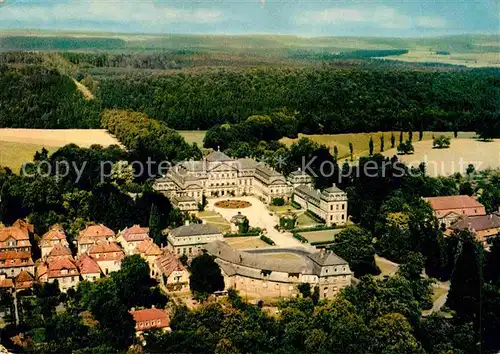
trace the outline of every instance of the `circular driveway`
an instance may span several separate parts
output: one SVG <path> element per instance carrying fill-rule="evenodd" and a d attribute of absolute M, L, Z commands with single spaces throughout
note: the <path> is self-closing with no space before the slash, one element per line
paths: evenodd
<path fill-rule="evenodd" d="M 212 210 L 221 214 L 226 220 L 230 221 L 232 217 L 236 215 L 240 212 L 248 218 L 251 227 L 258 227 L 266 230 L 267 232 L 266 236 L 270 238 L 275 242 L 277 246 L 284 247 L 303 247 L 303 244 L 294 238 L 291 233 L 287 232 L 281 233 L 274 228 L 279 222 L 278 217 L 270 212 L 266 205 L 257 198 L 249 196 L 245 196 L 243 197 L 233 197 L 209 198 L 208 201 L 207 210 Z M 240 209 L 231 209 L 219 208 L 214 205 L 216 202 L 221 200 L 244 200 L 253 204 L 249 207 Z"/>

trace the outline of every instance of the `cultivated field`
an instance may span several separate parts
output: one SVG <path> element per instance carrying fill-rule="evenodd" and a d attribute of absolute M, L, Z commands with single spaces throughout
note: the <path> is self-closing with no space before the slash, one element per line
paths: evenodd
<path fill-rule="evenodd" d="M 73 143 L 82 147 L 89 147 L 94 144 L 98 144 L 103 146 L 107 146 L 115 144 L 120 145 L 119 141 L 103 129 L 63 129 L 59 130 L 53 129 L 18 129 L 4 128 L 0 130 L 0 166 L 11 168 L 14 172 L 18 172 L 20 167 L 26 162 L 32 161 L 35 152 L 40 150 L 45 147 L 49 152 L 54 152 L 58 148 L 68 144 Z"/>
<path fill-rule="evenodd" d="M 401 61 L 421 63 L 427 62 L 448 64 L 461 65 L 472 67 L 500 67 L 500 54 L 497 52 L 487 52 L 483 53 L 477 52 L 453 52 L 448 55 L 437 55 L 434 51 L 430 51 L 425 49 L 421 49 L 417 50 L 411 50 L 406 54 L 398 56 L 390 56 L 385 59 L 392 59 Z"/>
<path fill-rule="evenodd" d="M 473 164 L 476 170 L 483 170 L 489 168 L 500 168 L 500 139 L 496 139 L 491 142 L 485 142 L 473 139 L 452 139 L 450 148 L 444 149 L 433 149 L 431 141 L 426 141 L 414 142 L 415 153 L 410 155 L 400 155 L 399 159 L 407 164 L 411 166 L 417 167 L 422 161 L 426 163 L 427 169 L 427 173 L 431 176 L 446 176 L 451 175 L 457 172 L 464 173 L 469 164 Z M 386 156 L 392 156 L 397 153 L 395 149 L 390 149 L 383 154 Z"/>
<path fill-rule="evenodd" d="M 374 145 L 374 153 L 380 152 L 380 136 L 384 135 L 384 150 L 390 150 L 391 146 L 391 133 L 396 137 L 395 146 L 398 146 L 400 133 L 399 131 L 392 132 L 354 133 L 342 134 L 331 134 L 313 135 L 299 134 L 299 137 L 295 139 L 284 138 L 279 141 L 289 146 L 296 142 L 302 137 L 308 138 L 320 144 L 328 146 L 332 154 L 336 145 L 339 152 L 339 159 L 350 158 L 349 142 L 353 144 L 354 157 L 368 155 L 369 151 L 369 143 L 370 137 L 373 137 Z M 432 140 L 432 135 L 436 136 L 443 135 L 453 137 L 453 132 L 424 132 L 423 136 L 423 140 Z M 458 132 L 458 139 L 472 138 L 476 134 L 472 132 Z M 413 132 L 413 141 L 415 144 L 418 140 L 418 132 Z M 403 137 L 405 141 L 408 137 L 408 134 L 404 132 Z"/>

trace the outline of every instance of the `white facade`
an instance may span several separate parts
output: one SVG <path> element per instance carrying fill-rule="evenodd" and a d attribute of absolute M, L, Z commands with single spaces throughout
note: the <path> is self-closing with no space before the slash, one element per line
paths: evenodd
<path fill-rule="evenodd" d="M 219 151 L 215 151 L 200 161 L 185 161 L 171 168 L 165 177 L 157 180 L 153 187 L 157 190 L 166 194 L 171 200 L 174 205 L 183 211 L 196 211 L 198 205 L 202 200 L 202 196 L 210 197 L 233 196 L 254 195 L 267 202 L 271 202 L 272 198 L 280 197 L 288 200 L 293 190 L 292 185 L 286 180 L 284 176 L 268 166 L 251 159 L 233 159 Z"/>
<path fill-rule="evenodd" d="M 334 225 L 345 225 L 347 222 L 347 193 L 339 189 L 335 185 L 322 191 L 312 189 L 311 187 L 304 185 L 300 185 L 295 190 L 293 198 L 293 201 L 300 205 L 303 209 L 310 211 L 323 219 L 328 226 Z"/>

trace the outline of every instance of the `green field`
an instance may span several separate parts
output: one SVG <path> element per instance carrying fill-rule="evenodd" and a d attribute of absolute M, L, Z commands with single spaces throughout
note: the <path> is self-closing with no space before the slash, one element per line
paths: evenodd
<path fill-rule="evenodd" d="M 320 144 L 328 146 L 333 154 L 334 146 L 337 146 L 339 153 L 338 158 L 341 159 L 348 158 L 350 154 L 349 143 L 353 144 L 354 157 L 358 157 L 369 153 L 369 141 L 372 136 L 374 143 L 374 153 L 380 152 L 380 136 L 384 135 L 384 151 L 391 149 L 391 132 L 375 132 L 373 133 L 361 133 L 339 134 L 308 135 L 304 134 L 299 134 L 299 138 L 295 139 L 284 138 L 279 141 L 289 146 L 302 137 L 308 138 Z M 453 137 L 453 132 L 424 132 L 423 136 L 423 140 L 431 140 L 433 135 L 436 136 L 443 135 Z M 457 137 L 466 139 L 474 137 L 476 133 L 470 132 L 459 132 Z M 399 142 L 400 131 L 394 131 L 393 133 L 396 139 L 395 144 L 396 148 Z M 413 142 L 418 141 L 418 132 L 413 132 Z M 404 133 L 403 138 L 405 141 L 408 137 L 408 133 Z"/>
<path fill-rule="evenodd" d="M 309 242 L 309 243 L 316 242 L 322 242 L 333 241 L 333 240 L 337 234 L 341 232 L 344 229 L 333 229 L 331 230 L 324 230 L 316 231 L 304 232 L 300 232 L 300 236 L 301 235 L 306 238 Z"/>
<path fill-rule="evenodd" d="M 184 56 L 191 62 L 201 61 L 204 65 L 215 66 L 224 65 L 237 66 L 272 64 L 283 60 L 293 62 L 297 52 L 307 52 L 309 56 L 321 58 L 325 54 L 347 53 L 357 50 L 370 50 L 405 49 L 410 52 L 401 56 L 387 57 L 391 59 L 415 62 L 433 62 L 475 66 L 500 66 L 500 35 L 464 35 L 418 38 L 344 37 L 315 37 L 311 38 L 288 35 L 194 35 L 172 34 L 144 34 L 85 32 L 37 31 L 36 37 L 24 30 L 4 30 L 0 36 L 0 46 L 1 50 L 91 51 L 138 52 L 162 50 Z M 437 55 L 436 51 L 447 51 L 450 55 Z"/>
<path fill-rule="evenodd" d="M 196 143 L 200 148 L 203 147 L 203 140 L 206 134 L 206 131 L 198 130 L 179 130 L 178 133 L 190 144 Z"/>
<path fill-rule="evenodd" d="M 46 146 L 42 145 L 18 142 L 0 141 L 0 167 L 6 167 L 10 168 L 13 172 L 18 173 L 23 165 L 24 163 L 32 161 L 35 153 Z M 58 149 L 56 147 L 46 147 L 50 154 L 51 153 Z"/>

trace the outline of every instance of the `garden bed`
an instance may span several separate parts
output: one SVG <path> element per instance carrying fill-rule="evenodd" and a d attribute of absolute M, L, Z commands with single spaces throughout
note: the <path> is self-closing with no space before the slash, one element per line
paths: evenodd
<path fill-rule="evenodd" d="M 242 200 L 221 200 L 223 201 L 218 201 L 214 204 L 216 208 L 217 207 L 227 209 L 236 209 L 247 208 L 251 206 L 252 205 L 250 202 Z"/>

